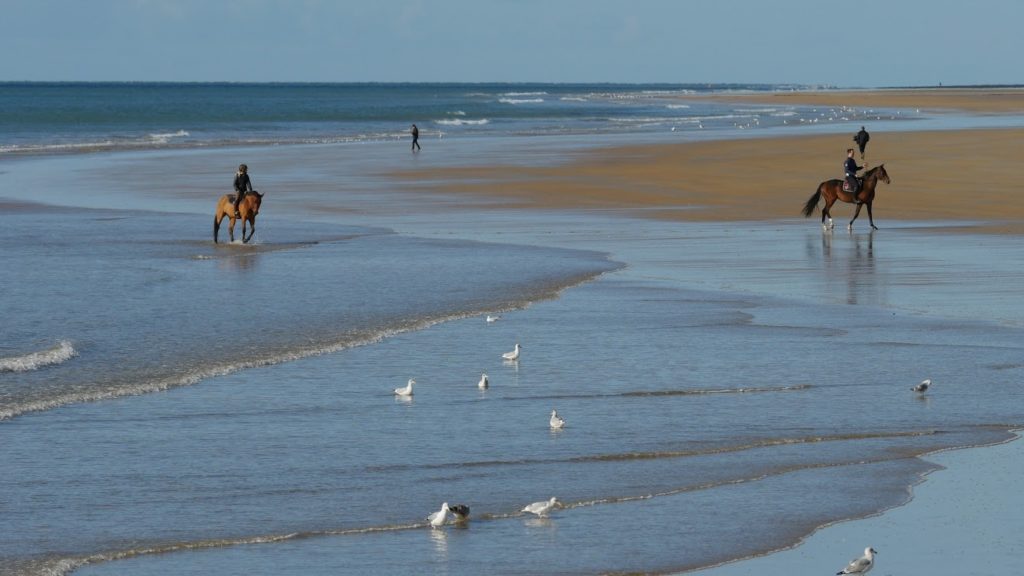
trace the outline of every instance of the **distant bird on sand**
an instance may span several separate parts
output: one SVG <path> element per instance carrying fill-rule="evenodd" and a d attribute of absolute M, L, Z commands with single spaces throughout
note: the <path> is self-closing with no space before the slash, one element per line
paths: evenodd
<path fill-rule="evenodd" d="M 862 557 L 852 560 L 846 568 L 836 573 L 838 576 L 852 574 L 864 575 L 874 567 L 874 556 L 878 552 L 870 547 L 866 548 Z"/>
<path fill-rule="evenodd" d="M 549 422 L 550 427 L 553 429 L 560 429 L 564 427 L 565 423 L 564 419 L 558 415 L 556 410 L 552 410 Z"/>
<path fill-rule="evenodd" d="M 469 506 L 462 504 L 458 504 L 454 505 L 449 505 L 448 509 L 452 514 L 455 522 L 466 522 L 469 518 L 470 510 Z"/>
<path fill-rule="evenodd" d="M 504 360 L 515 361 L 519 359 L 521 348 L 519 344 L 520 343 L 516 343 L 513 351 L 505 353 L 502 356 Z"/>
<path fill-rule="evenodd" d="M 558 505 L 557 499 L 553 496 L 550 500 L 531 503 L 522 509 L 522 512 L 529 513 L 539 516 L 546 516 L 552 509 Z"/>
<path fill-rule="evenodd" d="M 413 386 L 415 383 L 414 379 L 410 378 L 408 381 L 406 386 L 404 387 L 394 389 L 394 394 L 400 396 L 405 396 L 405 397 L 413 395 Z"/>
<path fill-rule="evenodd" d="M 444 502 L 439 510 L 429 515 L 427 518 L 431 526 L 435 528 L 443 526 L 448 521 L 448 515 L 450 511 L 448 503 Z"/>
<path fill-rule="evenodd" d="M 488 323 L 492 323 L 496 322 L 501 319 L 501 315 L 487 315 L 486 318 L 486 322 Z"/>
<path fill-rule="evenodd" d="M 483 373 L 478 383 L 478 388 L 485 391 L 489 386 L 489 381 L 486 373 Z"/>
<path fill-rule="evenodd" d="M 930 388 L 931 384 L 931 379 L 926 379 L 911 388 L 912 391 L 923 394 L 925 392 Z"/>

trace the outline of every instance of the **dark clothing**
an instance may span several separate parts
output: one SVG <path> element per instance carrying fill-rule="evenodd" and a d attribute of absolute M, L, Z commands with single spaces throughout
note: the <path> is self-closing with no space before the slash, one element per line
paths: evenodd
<path fill-rule="evenodd" d="M 870 139 L 868 132 L 862 128 L 854 137 L 853 140 L 858 144 L 860 153 L 863 157 L 866 145 Z"/>
<path fill-rule="evenodd" d="M 238 206 L 243 199 L 247 191 L 252 191 L 252 187 L 250 179 L 247 173 L 236 173 L 234 181 L 234 188 L 236 192 L 236 197 L 233 206 L 236 213 L 238 212 Z"/>
<path fill-rule="evenodd" d="M 421 148 L 418 142 L 419 132 L 418 128 L 414 125 L 411 130 L 412 138 L 412 150 L 421 149 Z"/>
<path fill-rule="evenodd" d="M 864 168 L 862 166 L 858 166 L 852 157 L 849 157 L 845 160 L 844 167 L 846 179 L 848 183 L 851 194 L 856 195 L 859 190 L 859 182 L 856 176 L 856 172 Z"/>

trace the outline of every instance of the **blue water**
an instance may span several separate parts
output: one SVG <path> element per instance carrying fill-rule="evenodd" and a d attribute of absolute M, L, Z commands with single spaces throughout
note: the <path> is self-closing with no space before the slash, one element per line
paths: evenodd
<path fill-rule="evenodd" d="M 415 157 L 389 140 L 265 146 L 161 147 L 82 154 L 9 154 L 0 160 L 0 414 L 0 574 L 544 574 L 679 571 L 786 546 L 824 523 L 865 515 L 903 502 L 919 476 L 935 467 L 918 456 L 940 448 L 997 442 L 1024 423 L 1021 285 L 1024 247 L 1019 237 L 940 233 L 935 227 L 887 221 L 878 209 L 880 231 L 823 232 L 815 222 L 677 223 L 632 219 L 599 211 L 569 213 L 498 210 L 460 198 L 429 194 L 387 175 L 399 169 L 455 162 L 550 163 L 577 153 L 581 135 L 503 133 L 434 141 Z M 210 211 L 239 157 L 249 162 L 258 186 L 268 193 L 252 244 L 212 244 Z M 429 529 L 424 518 L 446 501 L 472 507 L 469 525 Z M 564 505 L 547 518 L 526 518 L 521 507 L 554 496 Z M 546 420 L 554 408 L 568 421 L 565 430 L 551 431 Z M 923 399 L 908 389 L 926 376 L 936 383 Z M 413 398 L 397 399 L 391 390 L 417 379 Z M 518 363 L 500 359 L 518 341 L 524 350 Z M 490 377 L 488 391 L 475 386 L 482 372 Z"/>
<path fill-rule="evenodd" d="M 683 100 L 679 97 L 728 91 L 767 91 L 793 88 L 789 86 L 766 85 L 448 84 L 342 84 L 0 83 L 0 153 L 80 152 L 102 150 L 379 141 L 408 137 L 411 123 L 419 124 L 422 138 L 505 135 L 589 135 L 775 127 L 820 122 L 831 124 L 869 119 L 880 120 L 897 117 L 890 111 L 794 106 L 764 106 Z"/>

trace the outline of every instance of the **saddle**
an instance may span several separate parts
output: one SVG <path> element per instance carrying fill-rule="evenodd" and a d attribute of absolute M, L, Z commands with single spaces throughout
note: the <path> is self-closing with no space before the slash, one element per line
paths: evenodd
<path fill-rule="evenodd" d="M 842 181 L 842 190 L 847 193 L 851 192 L 849 184 L 849 180 L 844 178 Z M 858 192 L 863 189 L 863 178 L 857 177 L 858 187 Z"/>

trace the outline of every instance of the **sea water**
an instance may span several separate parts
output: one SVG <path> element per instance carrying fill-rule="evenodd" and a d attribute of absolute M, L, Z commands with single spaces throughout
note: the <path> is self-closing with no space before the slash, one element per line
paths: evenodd
<path fill-rule="evenodd" d="M 784 546 L 826 522 L 868 514 L 906 501 L 909 487 L 934 466 L 917 456 L 936 449 L 996 442 L 1021 425 L 1021 309 L 1014 293 L 1021 280 L 1021 240 L 1012 237 L 938 233 L 928 227 L 879 220 L 880 232 L 825 232 L 813 221 L 681 224 L 631 219 L 598 211 L 579 213 L 478 210 L 392 182 L 380 171 L 444 153 L 534 163 L 529 149 L 511 153 L 505 138 L 448 143 L 412 161 L 390 143 L 132 152 L 6 160 L 2 166 L 0 326 L 0 574 L 416 574 L 668 572 L 703 566 Z M 212 244 L 210 218 L 220 166 L 255 156 L 269 191 L 252 244 Z M 431 530 L 424 518 L 447 501 L 471 506 L 470 523 Z M 563 504 L 547 518 L 527 517 L 521 507 L 554 496 Z M 554 408 L 568 421 L 565 430 L 551 431 L 546 421 Z M 926 376 L 935 384 L 923 398 L 908 389 Z M 391 392 L 413 377 L 417 382 L 412 399 Z M 518 342 L 524 347 L 518 363 L 500 358 Z M 488 373 L 490 389 L 477 389 L 480 373 Z"/>

